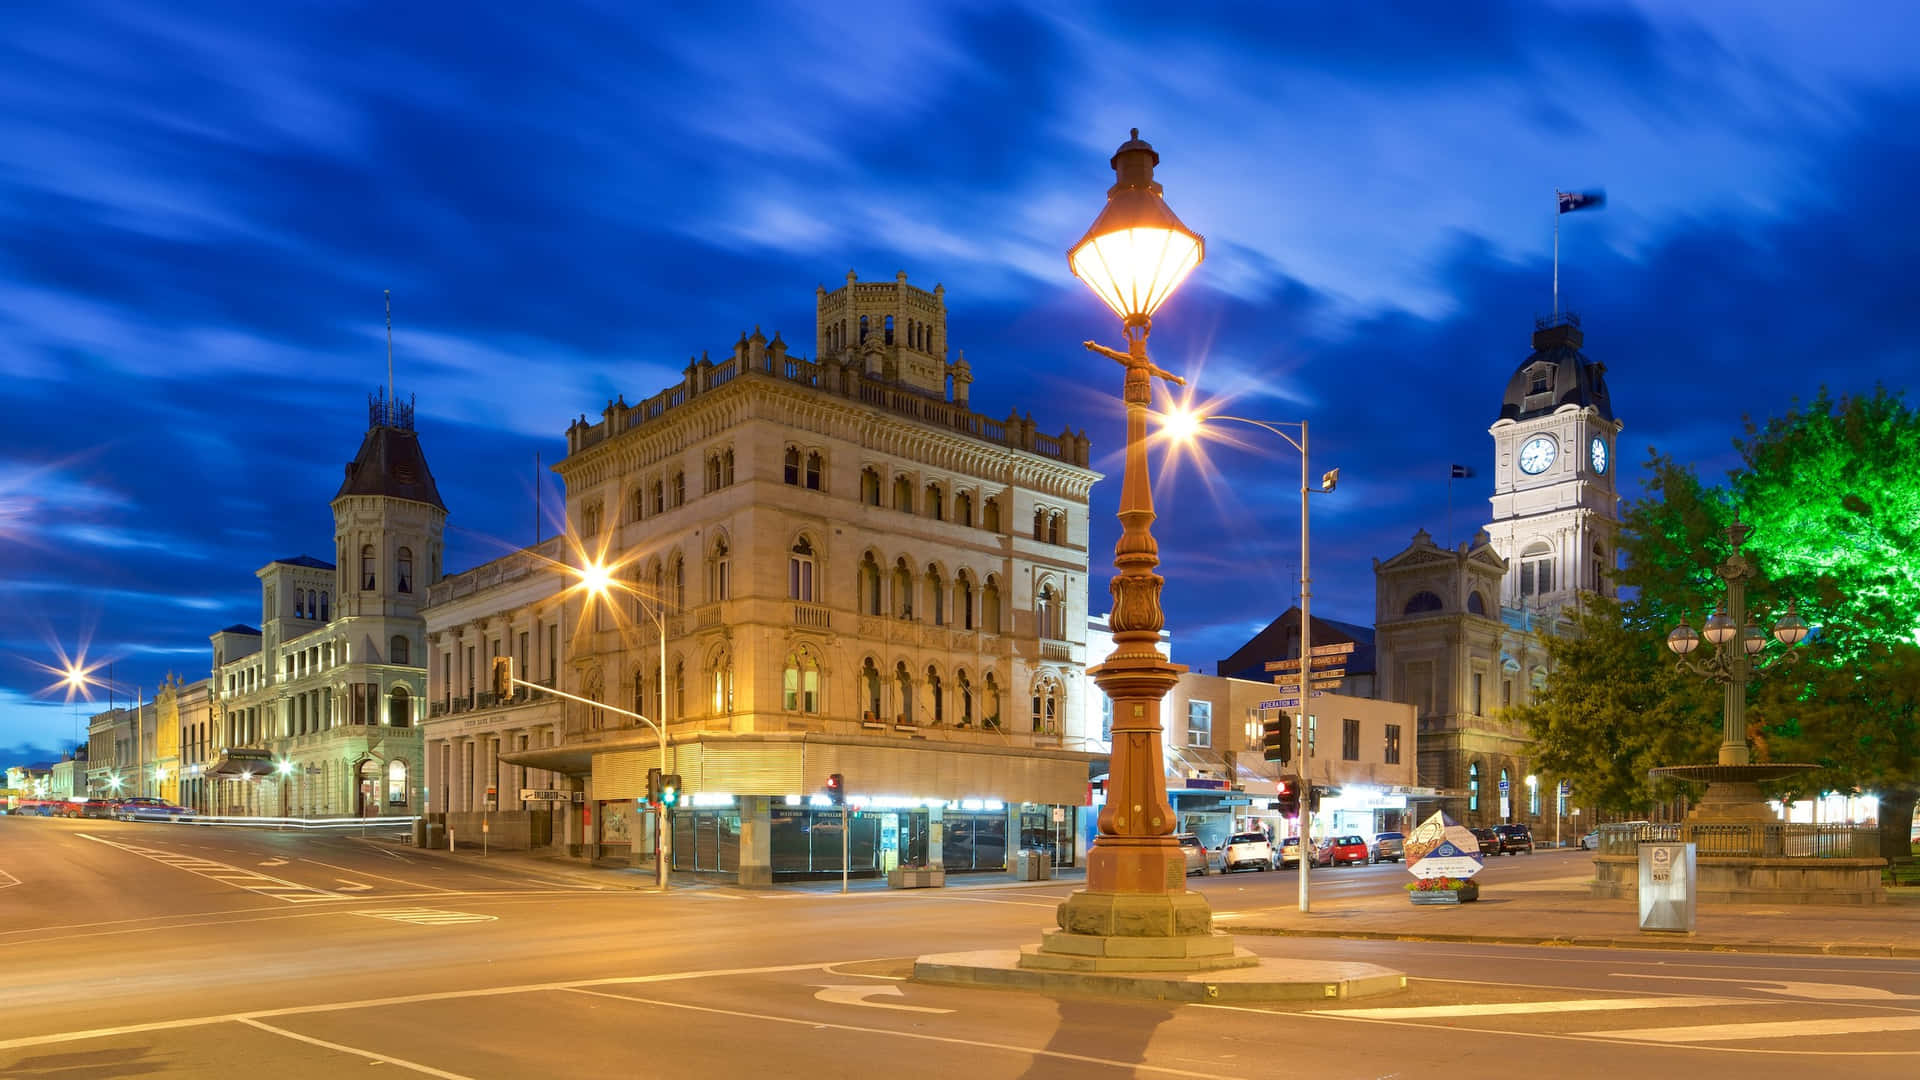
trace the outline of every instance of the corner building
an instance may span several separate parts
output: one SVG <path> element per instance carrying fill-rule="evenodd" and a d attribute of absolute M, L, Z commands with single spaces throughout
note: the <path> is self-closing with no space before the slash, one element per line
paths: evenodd
<path fill-rule="evenodd" d="M 1083 433 L 1041 434 L 1030 415 L 995 420 L 970 410 L 971 370 L 962 353 L 949 360 L 944 293 L 894 281 L 862 282 L 850 273 L 842 289 L 816 291 L 815 360 L 789 354 L 780 335 L 742 334 L 727 358 L 691 360 L 677 383 L 631 406 L 621 399 L 569 426 L 567 456 L 553 468 L 566 482 L 569 538 L 584 555 L 613 565 L 625 588 L 610 606 L 512 559 L 449 578 L 427 615 L 434 656 L 428 752 L 436 810 L 456 818 L 483 809 L 491 787 L 508 809 L 516 776 L 557 777 L 582 793 L 579 813 L 557 815 L 560 837 L 581 856 L 651 859 L 653 821 L 635 807 L 661 751 L 647 724 L 533 691 L 498 704 L 483 694 L 492 655 L 513 654 L 530 681 L 650 716 L 665 715 L 668 771 L 682 777 L 684 803 L 673 816 L 675 869 L 714 872 L 746 884 L 841 871 L 839 817 L 816 797 L 831 774 L 843 774 L 854 814 L 847 839 L 853 873 L 882 873 L 899 866 L 1002 870 L 1020 847 L 1052 850 L 1057 863 L 1073 860 L 1075 826 L 1100 756 L 1088 752 L 1082 704 L 1088 570 L 1089 444 Z"/>

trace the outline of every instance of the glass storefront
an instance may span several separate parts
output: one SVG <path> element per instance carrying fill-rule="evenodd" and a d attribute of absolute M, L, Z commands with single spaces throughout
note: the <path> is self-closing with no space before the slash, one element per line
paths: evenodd
<path fill-rule="evenodd" d="M 673 846 L 672 865 L 675 870 L 738 872 L 739 867 L 740 815 L 736 809 L 698 809 L 694 810 L 675 810 L 671 817 Z"/>
<path fill-rule="evenodd" d="M 947 872 L 998 871 L 1007 869 L 1007 816 L 1004 810 L 979 812 L 949 810 L 944 814 L 941 864 Z"/>
<path fill-rule="evenodd" d="M 1075 807 L 1056 807 L 1032 804 L 1021 804 L 1019 849 L 1043 851 L 1049 853 L 1054 867 L 1066 867 L 1076 865 L 1075 824 Z"/>
<path fill-rule="evenodd" d="M 843 831 L 840 811 L 777 807 L 771 810 L 771 870 L 776 877 L 830 876 L 842 874 Z M 880 850 L 881 814 L 863 811 L 848 811 L 846 828 L 847 872 L 857 876 L 872 876 L 881 872 L 879 857 Z M 738 818 L 734 815 L 736 836 Z"/>

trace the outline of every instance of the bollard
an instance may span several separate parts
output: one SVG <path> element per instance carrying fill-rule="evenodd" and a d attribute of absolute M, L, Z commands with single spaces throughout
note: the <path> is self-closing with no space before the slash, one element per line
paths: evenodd
<path fill-rule="evenodd" d="M 455 851 L 456 841 L 456 831 L 449 826 L 448 833 L 448 846 L 447 850 L 451 853 Z"/>

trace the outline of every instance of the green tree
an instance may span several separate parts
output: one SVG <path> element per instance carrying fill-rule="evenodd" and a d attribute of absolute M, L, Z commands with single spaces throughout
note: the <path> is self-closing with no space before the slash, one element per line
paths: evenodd
<path fill-rule="evenodd" d="M 1518 713 L 1536 740 L 1543 770 L 1568 777 L 1601 807 L 1643 809 L 1669 793 L 1644 778 L 1646 767 L 1711 761 L 1719 739 L 1719 686 L 1678 673 L 1664 636 L 1685 615 L 1697 624 L 1725 590 L 1712 571 L 1730 552 L 1723 531 L 1737 513 L 1755 529 L 1746 546 L 1764 576 L 1749 583 L 1748 600 L 1754 622 L 1769 625 L 1791 599 L 1816 630 L 1794 662 L 1776 666 L 1750 688 L 1749 731 L 1759 760 L 1812 760 L 1824 769 L 1793 784 L 1880 793 L 1882 851 L 1889 858 L 1910 858 L 1907 838 L 1920 785 L 1920 538 L 1920 415 L 1886 392 L 1834 399 L 1823 391 L 1813 402 L 1747 431 L 1737 445 L 1743 460 L 1724 489 L 1706 487 L 1692 471 L 1657 453 L 1650 458 L 1644 496 L 1625 509 L 1619 545 L 1626 564 L 1617 576 L 1625 602 L 1592 605 L 1571 637 L 1547 642 L 1556 666 L 1543 693 Z"/>

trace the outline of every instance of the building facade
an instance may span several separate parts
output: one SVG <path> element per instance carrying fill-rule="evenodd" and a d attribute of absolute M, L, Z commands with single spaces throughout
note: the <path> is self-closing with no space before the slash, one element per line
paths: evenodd
<path fill-rule="evenodd" d="M 213 672 L 208 696 L 210 733 L 199 747 L 196 794 L 217 814 L 314 816 L 412 814 L 420 811 L 426 679 L 423 609 L 428 586 L 439 577 L 446 514 L 414 428 L 413 408 L 378 395 L 370 401 L 368 431 L 333 501 L 335 562 L 304 556 L 273 560 L 256 572 L 261 588 L 261 627 L 235 625 L 212 635 Z"/>
<path fill-rule="evenodd" d="M 622 399 L 569 427 L 567 456 L 553 468 L 566 482 L 570 567 L 605 563 L 618 581 L 611 604 L 566 587 L 574 578 L 447 598 L 449 614 L 434 611 L 434 700 L 446 709 L 428 720 L 432 785 L 450 785 L 449 812 L 472 811 L 488 786 L 504 794 L 496 763 L 555 773 L 582 791 L 581 853 L 651 855 L 653 822 L 634 810 L 662 753 L 649 723 L 568 700 L 482 701 L 494 650 L 526 652 L 522 669 L 549 677 L 566 693 L 664 722 L 669 739 L 665 770 L 680 775 L 690 804 L 675 816 L 675 867 L 718 872 L 748 883 L 839 870 L 838 817 L 814 798 L 834 773 L 863 807 L 847 840 L 858 872 L 931 864 L 951 870 L 1002 868 L 1030 825 L 1084 805 L 1093 755 L 1072 747 L 1083 691 L 1089 492 L 1094 481 L 1085 434 L 1042 435 L 1029 416 L 995 420 L 970 411 L 971 369 L 961 354 L 949 360 L 943 291 L 849 277 L 842 289 L 816 291 L 815 360 L 790 355 L 780 335 L 743 334 L 726 359 L 689 361 L 679 382 L 631 406 Z M 493 749 L 500 730 L 528 738 L 528 749 Z"/>

